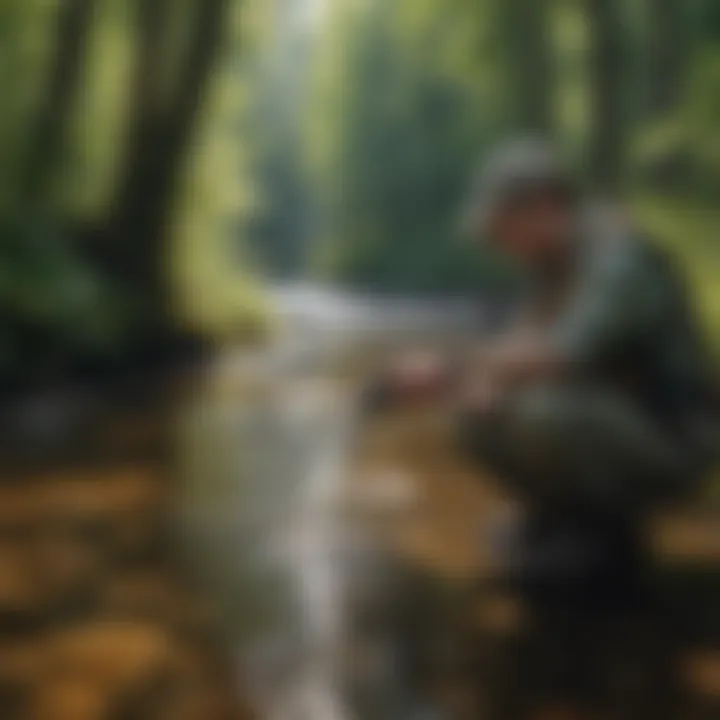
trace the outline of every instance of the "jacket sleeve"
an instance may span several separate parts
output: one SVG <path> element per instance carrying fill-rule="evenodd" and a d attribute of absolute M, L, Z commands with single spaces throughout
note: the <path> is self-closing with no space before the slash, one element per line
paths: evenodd
<path fill-rule="evenodd" d="M 629 243 L 605 249 L 584 260 L 565 310 L 557 320 L 551 334 L 551 342 L 555 352 L 562 361 L 569 364 L 591 363 L 618 348 L 634 338 L 647 332 L 661 321 L 664 294 L 662 278 L 655 273 L 651 264 L 646 262 L 640 249 Z"/>

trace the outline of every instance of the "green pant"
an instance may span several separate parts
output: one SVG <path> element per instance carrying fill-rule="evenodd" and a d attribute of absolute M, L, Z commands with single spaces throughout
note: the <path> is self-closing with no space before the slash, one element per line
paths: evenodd
<path fill-rule="evenodd" d="M 675 438 L 633 401 L 600 385 L 567 384 L 563 385 L 533 387 L 516 393 L 488 414 L 468 414 L 462 419 L 460 432 L 463 445 L 479 463 L 526 499 L 548 496 L 553 499 L 572 498 L 593 503 L 631 505 L 647 503 L 678 491 L 697 468 L 698 460 L 685 443 Z"/>
<path fill-rule="evenodd" d="M 600 386 L 570 384 L 535 387 L 516 394 L 490 413 L 465 417 L 461 426 L 462 439 L 477 461 L 527 502 L 524 518 L 497 550 L 500 570 L 496 581 L 520 594 L 531 619 L 525 633 L 512 644 L 507 666 L 501 665 L 490 686 L 494 718 L 527 718 L 524 710 L 563 699 L 587 710 L 602 707 L 608 693 L 612 695 L 612 672 L 631 659 L 647 670 L 651 681 L 656 675 L 655 667 L 673 666 L 673 661 L 652 650 L 646 642 L 634 643 L 626 631 L 654 610 L 652 585 L 646 582 L 650 566 L 641 527 L 642 507 L 675 491 L 696 470 L 694 454 L 630 399 Z M 642 688 L 636 703 L 642 707 L 659 693 Z M 659 713 L 635 712 L 622 717 L 660 717 Z M 676 717 L 668 703 L 664 717 Z"/>

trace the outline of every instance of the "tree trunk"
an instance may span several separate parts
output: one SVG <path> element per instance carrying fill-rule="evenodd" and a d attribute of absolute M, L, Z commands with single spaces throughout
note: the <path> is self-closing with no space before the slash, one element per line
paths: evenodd
<path fill-rule="evenodd" d="M 586 0 L 590 33 L 590 76 L 592 100 L 589 152 L 590 173 L 602 191 L 613 191 L 618 189 L 624 168 L 626 152 L 624 105 L 624 81 L 623 36 L 620 15 L 620 0 Z"/>
<path fill-rule="evenodd" d="M 547 2 L 535 0 L 497 0 L 496 10 L 500 29 L 499 38 L 505 71 L 509 119 L 515 130 L 548 133 L 553 129 L 554 89 L 553 57 L 551 41 L 550 14 Z"/>
<path fill-rule="evenodd" d="M 27 154 L 22 168 L 19 189 L 22 201 L 34 204 L 42 203 L 50 182 L 61 158 L 62 149 L 82 81 L 96 0 L 66 0 L 60 3 L 57 11 L 56 48 L 53 58 L 46 95 L 38 111 L 37 122 L 29 133 Z"/>
<path fill-rule="evenodd" d="M 661 115 L 673 109 L 681 98 L 686 66 L 687 42 L 687 21 L 683 0 L 649 0 L 647 7 L 649 76 L 648 81 L 648 111 L 652 116 Z"/>
<path fill-rule="evenodd" d="M 185 57 L 180 61 L 175 82 L 168 84 L 176 89 L 174 93 L 162 92 L 160 73 L 164 23 L 175 4 L 169 0 L 140 0 L 139 44 L 135 76 L 134 111 L 131 119 L 129 144 L 109 222 L 109 231 L 121 271 L 141 288 L 148 300 L 147 319 L 166 320 L 169 300 L 165 280 L 167 242 L 177 190 L 215 59 L 222 40 L 230 0 L 193 0 L 192 31 Z"/>

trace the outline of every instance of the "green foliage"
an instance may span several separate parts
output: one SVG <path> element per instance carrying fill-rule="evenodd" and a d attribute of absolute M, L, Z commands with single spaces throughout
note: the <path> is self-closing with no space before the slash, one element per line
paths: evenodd
<path fill-rule="evenodd" d="M 685 102 L 667 117 L 650 126 L 641 139 L 638 149 L 638 165 L 648 174 L 665 183 L 675 181 L 671 189 L 703 197 L 709 202 L 713 202 L 720 184 L 720 140 L 717 129 L 720 118 L 720 49 L 709 48 L 699 52 L 688 76 Z"/>
<path fill-rule="evenodd" d="M 201 74 L 203 58 L 193 51 L 204 1 L 188 0 L 156 4 L 162 14 L 153 22 L 140 12 L 153 4 L 144 0 L 0 0 L 0 76 L 3 81 L 3 111 L 0 115 L 0 313 L 4 321 L 0 344 L 0 368 L 11 375 L 55 376 L 75 367 L 116 362 L 127 355 L 142 354 L 150 333 L 167 334 L 192 332 L 213 336 L 261 326 L 264 311 L 261 292 L 233 244 L 235 221 L 248 194 L 238 190 L 238 149 L 242 140 L 233 128 L 243 87 L 233 80 L 241 44 L 238 0 L 232 0 L 222 18 L 223 42 L 210 32 L 201 50 L 211 53 L 208 73 Z M 139 210 L 123 207 L 123 183 L 142 163 L 131 128 L 142 110 L 156 117 L 188 88 L 189 103 L 183 106 L 189 129 L 174 149 L 172 177 L 152 205 Z M 160 220 L 150 234 L 134 233 L 121 214 L 142 218 L 154 212 Z M 42 181 L 24 193 L 24 180 L 30 172 Z M 172 313 L 158 307 L 167 295 L 174 298 Z M 138 71 L 150 52 L 154 55 L 144 77 Z"/>
<path fill-rule="evenodd" d="M 337 18 L 337 40 L 324 61 L 344 70 L 337 75 L 320 66 L 315 112 L 308 121 L 313 140 L 310 159 L 328 215 L 325 245 L 318 249 L 321 270 L 349 283 L 383 290 L 420 291 L 451 291 L 477 287 L 505 275 L 495 259 L 462 246 L 457 230 L 459 206 L 478 153 L 493 140 L 502 121 L 501 112 L 494 113 L 492 100 L 496 89 L 492 71 L 475 68 L 477 32 L 466 32 L 478 19 L 477 9 L 455 5 L 464 13 L 458 16 L 431 2 L 370 3 Z"/>
<path fill-rule="evenodd" d="M 227 45 L 211 32 L 196 48 L 200 16 L 215 0 L 158 1 L 161 23 L 142 25 L 151 0 L 0 0 L 0 72 L 4 106 L 0 118 L 0 311 L 6 322 L 0 349 L 0 364 L 22 366 L 47 340 L 60 367 L 76 358 L 113 356 L 148 332 L 147 316 L 162 299 L 173 298 L 171 312 L 156 316 L 174 329 L 212 335 L 255 334 L 268 317 L 258 269 L 282 278 L 306 272 L 381 291 L 452 292 L 507 284 L 514 273 L 488 251 L 464 246 L 456 232 L 458 210 L 476 162 L 501 137 L 522 127 L 549 124 L 575 159 L 611 157 L 624 165 L 607 173 L 627 177 L 642 219 L 700 269 L 693 275 L 714 318 L 711 273 L 714 206 L 720 184 L 720 15 L 715 0 L 627 0 L 605 19 L 618 33 L 599 48 L 598 3 L 579 0 L 327 0 L 327 15 L 310 28 L 298 9 L 278 0 L 230 0 L 221 17 Z M 143 162 L 163 142 L 139 143 L 131 130 L 141 128 L 160 119 L 182 138 L 168 159 L 169 178 Z M 54 73 L 73 38 L 61 22 L 65 9 L 90 9 L 87 35 L 79 45 L 79 72 Z M 23 177 L 40 161 L 41 191 L 22 196 Z M 179 114 L 171 101 L 187 86 L 189 102 Z M 199 73 L 195 88 L 188 63 L 199 46 Z M 53 84 L 64 80 L 68 107 L 53 96 Z M 596 117 L 607 117 L 623 125 L 601 133 Z M 622 51 L 622 73 L 606 51 L 611 46 Z M 132 182 L 136 170 L 146 171 L 138 186 Z M 681 18 L 677 32 L 667 18 Z M 147 197 L 163 185 L 151 203 Z"/>
<path fill-rule="evenodd" d="M 35 216 L 4 220 L 0 225 L 0 315 L 4 321 L 0 337 L 0 390 L 10 389 L 57 380 L 84 367 L 113 364 L 127 346 L 130 338 L 136 302 L 136 297 L 120 284 L 111 280 L 94 266 L 75 245 L 73 234 L 56 218 Z"/>
<path fill-rule="evenodd" d="M 93 31 L 83 71 L 83 82 L 66 142 L 64 162 L 57 178 L 54 190 L 59 205 L 82 217 L 97 217 L 110 204 L 125 143 L 125 136 L 128 112 L 131 105 L 130 90 L 134 36 L 131 20 L 131 3 L 115 0 L 100 0 L 95 12 Z"/>
<path fill-rule="evenodd" d="M 717 279 L 720 268 L 720 249 L 717 245 L 717 238 L 720 233 L 720 216 L 715 207 L 701 200 L 655 194 L 640 196 L 634 203 L 634 209 L 643 226 L 670 249 L 682 265 L 692 288 L 708 335 L 714 348 L 720 352 L 720 290 Z"/>
<path fill-rule="evenodd" d="M 247 87 L 238 68 L 251 46 L 266 27 L 265 7 L 257 1 L 242 6 L 238 3 L 230 17 L 232 23 L 224 56 L 210 83 L 206 101 L 181 191 L 181 203 L 176 215 L 175 251 L 168 261 L 177 310 L 182 321 L 194 329 L 217 339 L 253 340 L 267 332 L 271 326 L 268 302 L 249 253 L 237 246 L 237 227 L 256 202 L 254 189 L 245 172 L 252 149 L 237 127 L 248 101 Z"/>
<path fill-rule="evenodd" d="M 699 0 L 690 6 L 670 0 L 634 0 L 616 5 L 612 14 L 602 19 L 615 33 L 609 38 L 598 35 L 597 5 L 578 0 L 554 0 L 528 23 L 522 0 L 449 1 L 429 0 L 346 1 L 336 3 L 315 56 L 315 89 L 303 139 L 316 208 L 322 208 L 322 231 L 314 241 L 315 270 L 343 281 L 381 290 L 438 291 L 484 288 L 512 277 L 507 268 L 487 253 L 460 246 L 455 227 L 457 209 L 475 160 L 498 140 L 519 126 L 532 126 L 533 113 L 524 96 L 549 99 L 555 133 L 577 161 L 593 158 L 624 165 L 604 168 L 609 179 L 621 175 L 635 195 L 646 197 L 651 189 L 685 195 L 685 206 L 708 207 L 720 187 L 720 159 L 716 128 L 720 120 L 716 6 L 709 0 Z M 685 211 L 657 223 L 657 212 L 641 213 L 662 236 L 709 235 L 709 225 L 698 228 Z M 531 48 L 539 67 L 550 59 L 551 68 L 534 74 L 525 64 Z M 623 52 L 621 66 L 607 54 L 612 48 Z M 550 30 L 549 38 L 538 37 L 539 25 Z M 604 118 L 620 125 L 607 131 Z M 688 222 L 687 231 L 667 228 Z M 526 84 L 530 75 L 542 92 Z M 701 249 L 693 257 L 702 264 Z"/>
<path fill-rule="evenodd" d="M 40 100 L 44 75 L 51 54 L 52 44 L 52 28 L 55 15 L 54 3 L 37 0 L 0 0 L 0 85 L 3 89 L 2 108 L 0 115 L 0 207 L 5 212 L 14 203 L 17 177 L 24 149 L 23 141 L 26 129 Z"/>

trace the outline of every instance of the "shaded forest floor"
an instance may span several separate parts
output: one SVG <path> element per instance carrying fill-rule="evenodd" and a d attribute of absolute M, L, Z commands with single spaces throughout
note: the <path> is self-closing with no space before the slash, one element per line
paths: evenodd
<path fill-rule="evenodd" d="M 0 501 L 0 701 L 9 719 L 96 720 L 108 712 L 127 712 L 127 718 L 202 720 L 244 717 L 236 702 L 234 670 L 224 659 L 212 609 L 191 582 L 182 561 L 175 514 L 179 492 L 172 426 L 187 378 L 157 384 L 157 377 L 124 389 L 120 400 L 100 407 L 62 443 L 5 447 Z M 439 413 L 420 411 L 383 418 L 367 426 L 359 436 L 351 468 L 348 510 L 368 528 L 386 556 L 451 599 L 461 596 L 464 588 L 493 569 L 486 528 L 513 507 L 488 478 L 481 478 L 453 452 L 447 427 Z M 677 509 L 651 525 L 663 586 L 686 647 L 678 663 L 694 696 L 692 720 L 713 716 L 720 699 L 720 538 L 717 512 L 696 507 Z M 448 622 L 471 638 L 476 623 L 506 633 L 522 622 L 522 612 L 513 602 L 473 608 L 468 616 L 459 617 L 458 605 L 444 604 L 441 628 Z M 225 402 L 243 403 L 242 387 Z"/>
<path fill-rule="evenodd" d="M 94 409 L 69 435 L 38 437 L 26 447 L 5 448 L 0 497 L 0 700 L 4 719 L 95 720 L 106 717 L 203 720 L 247 717 L 236 696 L 235 670 L 224 657 L 212 611 L 194 586 L 182 561 L 174 513 L 178 489 L 173 470 L 169 419 L 177 386 L 143 385 L 127 391 L 124 401 Z"/>

